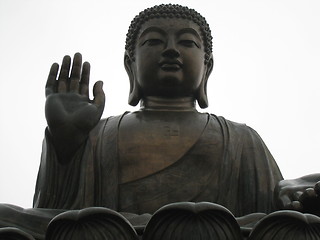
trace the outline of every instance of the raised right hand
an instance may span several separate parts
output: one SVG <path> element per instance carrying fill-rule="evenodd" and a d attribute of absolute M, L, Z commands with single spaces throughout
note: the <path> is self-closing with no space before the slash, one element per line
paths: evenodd
<path fill-rule="evenodd" d="M 100 119 L 103 112 L 105 100 L 105 96 L 102 88 L 103 84 L 101 81 L 96 82 L 93 88 L 94 100 L 89 100 L 89 88 L 90 64 L 86 62 L 82 64 L 82 57 L 80 53 L 76 53 L 71 68 L 71 60 L 70 56 L 65 56 L 62 63 L 59 75 L 58 77 L 59 64 L 54 63 L 51 67 L 46 86 L 46 99 L 45 112 L 48 125 L 54 144 L 58 151 L 58 152 L 73 151 L 87 138 L 89 132 L 96 126 Z"/>

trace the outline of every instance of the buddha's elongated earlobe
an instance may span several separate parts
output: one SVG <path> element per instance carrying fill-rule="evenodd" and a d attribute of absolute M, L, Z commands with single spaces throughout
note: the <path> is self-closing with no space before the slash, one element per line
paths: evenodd
<path fill-rule="evenodd" d="M 198 103 L 201 108 L 207 108 L 208 106 L 207 87 L 207 82 L 210 75 L 212 71 L 213 67 L 213 58 L 212 55 L 206 65 L 206 69 L 200 86 L 198 91 L 196 97 Z"/>
<path fill-rule="evenodd" d="M 134 106 L 136 106 L 139 102 L 141 98 L 140 89 L 138 84 L 137 83 L 135 74 L 135 70 L 133 66 L 134 63 L 127 53 L 125 53 L 124 60 L 124 65 L 128 75 L 130 83 L 130 88 L 128 101 L 129 105 Z"/>

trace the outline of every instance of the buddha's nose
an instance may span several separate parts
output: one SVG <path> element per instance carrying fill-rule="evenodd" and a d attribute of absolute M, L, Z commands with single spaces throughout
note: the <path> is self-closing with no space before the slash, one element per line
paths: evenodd
<path fill-rule="evenodd" d="M 178 49 L 177 48 L 176 44 L 174 40 L 169 40 L 166 45 L 166 47 L 163 52 L 163 54 L 162 52 L 163 57 L 174 58 L 178 58 L 180 55 L 180 53 Z"/>

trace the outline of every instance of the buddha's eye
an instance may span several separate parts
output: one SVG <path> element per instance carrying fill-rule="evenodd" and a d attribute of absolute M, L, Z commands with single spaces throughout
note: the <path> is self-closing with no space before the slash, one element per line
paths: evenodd
<path fill-rule="evenodd" d="M 145 41 L 144 41 L 142 45 L 154 46 L 157 45 L 161 44 L 164 42 L 160 39 L 156 39 L 156 38 L 154 39 L 148 39 Z"/>
<path fill-rule="evenodd" d="M 179 43 L 180 44 L 186 47 L 191 47 L 189 48 L 194 47 L 200 48 L 199 47 L 198 45 L 195 41 L 191 40 L 180 40 Z"/>

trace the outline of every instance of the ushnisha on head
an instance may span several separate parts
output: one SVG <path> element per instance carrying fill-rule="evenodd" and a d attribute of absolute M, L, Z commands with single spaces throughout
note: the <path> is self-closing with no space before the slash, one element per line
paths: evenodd
<path fill-rule="evenodd" d="M 200 108 L 206 108 L 208 104 L 206 89 L 207 81 L 213 67 L 212 48 L 212 38 L 210 28 L 204 17 L 194 10 L 186 7 L 175 4 L 163 4 L 143 10 L 132 21 L 127 34 L 125 50 L 126 49 L 124 62 L 130 81 L 130 87 L 129 104 L 135 106 L 141 99 L 143 100 L 148 97 L 162 97 L 166 99 L 183 98 L 191 98 L 198 101 Z"/>

